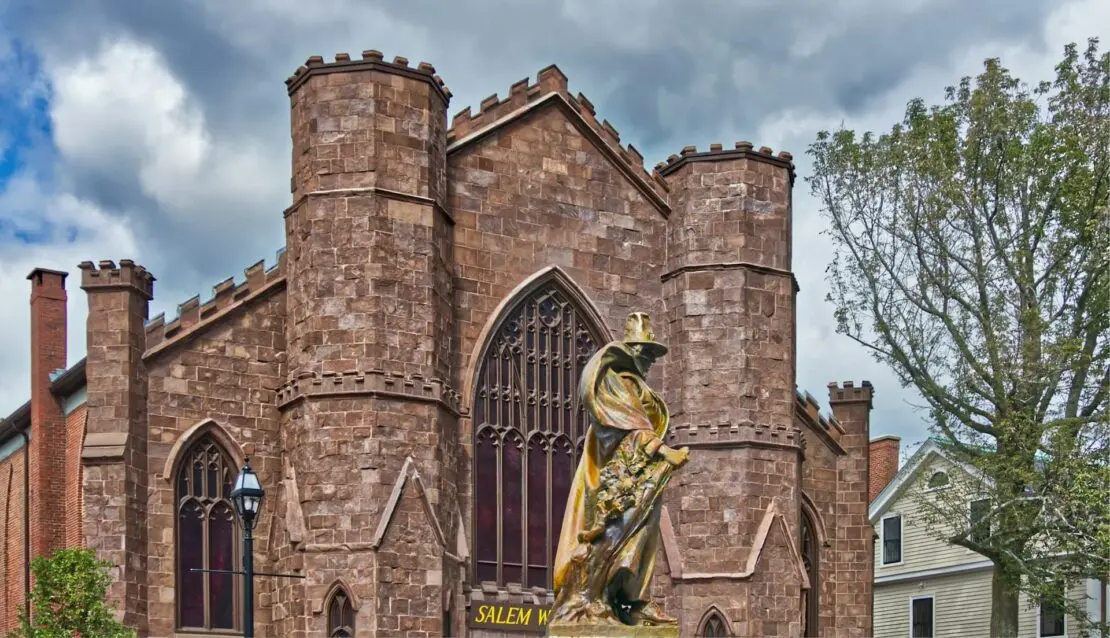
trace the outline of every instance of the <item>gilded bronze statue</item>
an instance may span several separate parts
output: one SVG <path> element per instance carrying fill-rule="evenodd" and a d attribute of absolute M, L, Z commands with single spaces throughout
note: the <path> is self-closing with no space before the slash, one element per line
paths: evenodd
<path fill-rule="evenodd" d="M 636 635 L 634 628 L 673 627 L 677 633 L 677 620 L 665 615 L 649 594 L 660 536 L 661 493 L 675 470 L 688 462 L 688 448 L 672 449 L 663 443 L 670 417 L 664 401 L 644 381 L 650 366 L 668 350 L 655 340 L 648 314 L 637 312 L 627 316 L 623 340 L 609 343 L 593 355 L 583 371 L 579 391 L 590 425 L 566 507 L 556 557 L 554 578 L 555 600 L 550 627 L 551 635 L 586 635 L 580 630 L 609 628 L 599 635 Z"/>

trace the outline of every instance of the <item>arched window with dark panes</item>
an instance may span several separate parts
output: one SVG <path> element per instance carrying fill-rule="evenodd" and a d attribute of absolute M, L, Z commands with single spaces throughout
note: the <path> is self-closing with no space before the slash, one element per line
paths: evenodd
<path fill-rule="evenodd" d="M 343 588 L 339 588 L 333 594 L 328 605 L 327 615 L 328 621 L 328 630 L 327 637 L 332 638 L 352 638 L 356 635 L 355 618 L 355 612 L 349 595 Z"/>
<path fill-rule="evenodd" d="M 578 394 L 580 374 L 591 355 L 605 342 L 605 332 L 582 298 L 558 276 L 548 276 L 526 288 L 502 316 L 486 342 L 475 381 L 472 411 L 474 430 L 474 578 L 476 582 L 518 583 L 525 587 L 551 588 L 554 558 L 564 510 L 587 425 Z"/>
<path fill-rule="evenodd" d="M 818 541 L 814 524 L 808 512 L 803 511 L 801 518 L 802 559 L 810 585 L 809 589 L 803 592 L 805 614 L 803 636 L 809 637 L 818 635 L 819 608 L 819 593 L 820 587 L 818 569 Z"/>
<path fill-rule="evenodd" d="M 184 630 L 215 630 L 234 631 L 239 629 L 238 600 L 238 580 L 234 575 L 195 570 L 236 570 L 238 565 L 239 525 L 230 497 L 236 470 L 229 457 L 212 437 L 205 435 L 188 447 L 178 467 L 176 481 L 177 516 L 176 537 L 177 589 L 176 593 L 178 626 Z"/>

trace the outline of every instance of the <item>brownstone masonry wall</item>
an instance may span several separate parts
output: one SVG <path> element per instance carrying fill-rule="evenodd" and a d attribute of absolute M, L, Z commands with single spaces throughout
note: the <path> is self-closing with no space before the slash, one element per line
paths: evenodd
<path fill-rule="evenodd" d="M 407 461 L 422 478 L 432 519 L 452 538 L 457 523 L 454 474 L 457 413 L 448 381 L 454 334 L 452 220 L 446 211 L 446 92 L 429 64 L 411 68 L 403 57 L 386 63 L 379 52 L 367 51 L 358 62 L 342 54 L 333 65 L 314 57 L 289 81 L 294 155 L 293 204 L 286 214 L 288 261 L 287 323 L 288 373 L 279 404 L 286 454 L 304 500 L 305 542 L 284 566 L 306 569 L 308 590 L 322 595 L 335 580 L 363 583 L 359 625 L 383 638 L 436 628 L 442 620 L 443 548 L 419 517 L 399 516 L 376 528 L 393 492 L 408 493 L 398 485 Z M 322 614 L 274 620 L 280 636 L 317 636 L 325 630 Z M 278 598 L 293 606 L 296 585 L 285 585 Z"/>
<path fill-rule="evenodd" d="M 817 596 L 819 608 L 818 627 L 822 635 L 834 635 L 837 621 L 836 610 L 836 583 L 834 578 L 837 562 L 832 543 L 838 519 L 838 501 L 840 494 L 838 479 L 839 458 L 846 453 L 838 441 L 842 433 L 840 424 L 819 414 L 817 400 L 807 392 L 798 396 L 796 400 L 796 425 L 805 438 L 805 459 L 803 463 L 802 491 L 812 504 L 813 510 L 810 514 L 817 528 L 818 544 L 818 583 L 811 583 Z"/>
<path fill-rule="evenodd" d="M 843 433 L 839 440 L 846 453 L 838 459 L 837 478 L 838 491 L 838 512 L 833 543 L 836 560 L 835 570 L 837 631 L 847 638 L 861 638 L 870 636 L 872 631 L 873 587 L 873 528 L 868 517 L 869 455 L 870 413 L 872 407 L 873 389 L 869 381 L 863 381 L 859 387 L 849 380 L 841 384 L 829 383 L 829 398 L 834 418 L 842 425 Z"/>
<path fill-rule="evenodd" d="M 149 377 L 149 523 L 152 530 L 161 530 L 148 538 L 148 575 L 150 630 L 152 636 L 171 636 L 174 629 L 177 576 L 175 555 L 177 509 L 174 475 L 190 445 L 208 433 L 225 449 L 234 465 L 242 464 L 247 450 L 251 451 L 250 463 L 267 491 L 266 505 L 255 529 L 256 570 L 272 572 L 273 522 L 283 504 L 280 436 L 278 427 L 277 390 L 283 379 L 285 354 L 284 285 L 280 264 L 261 278 L 262 267 L 248 269 L 246 286 L 235 305 L 196 320 L 204 325 L 189 323 L 189 305 L 182 308 L 187 327 L 164 341 L 160 333 L 155 340 L 157 347 L 148 350 L 143 363 Z M 259 578 L 256 583 L 258 636 L 281 636 L 272 627 L 274 578 Z M 282 537 L 275 541 L 284 545 L 288 540 Z"/>
<path fill-rule="evenodd" d="M 677 587 L 684 631 L 692 634 L 711 600 L 740 631 L 762 632 L 764 623 L 775 631 L 796 631 L 800 621 L 797 604 L 771 613 L 754 600 L 750 606 L 737 597 L 724 597 L 720 587 L 745 588 L 751 595 L 768 587 L 799 597 L 801 580 L 797 570 L 744 574 L 761 521 L 772 501 L 780 508 L 790 536 L 796 535 L 800 496 L 801 440 L 794 423 L 795 335 L 795 283 L 790 269 L 792 164 L 788 153 L 774 158 L 768 148 L 756 152 L 743 141 L 727 152 L 718 144 L 702 154 L 689 147 L 660 170 L 672 188 L 670 199 L 674 213 L 668 228 L 668 271 L 663 277 L 672 349 L 664 391 L 674 404 L 670 446 L 691 445 L 691 462 L 675 480 L 667 501 L 683 563 L 684 579 Z M 686 573 L 721 574 L 717 579 L 693 579 Z M 785 551 L 778 543 L 771 543 L 767 552 Z"/>
<path fill-rule="evenodd" d="M 150 477 L 147 460 L 147 379 L 142 362 L 148 305 L 153 296 L 153 275 L 126 259 L 117 265 L 112 261 L 82 262 L 82 288 L 88 294 L 87 345 L 87 431 L 83 456 L 84 527 L 87 546 L 96 550 L 99 557 L 116 565 L 118 570 L 110 594 L 126 623 L 144 635 L 148 634 L 147 545 L 148 523 L 147 494 Z"/>

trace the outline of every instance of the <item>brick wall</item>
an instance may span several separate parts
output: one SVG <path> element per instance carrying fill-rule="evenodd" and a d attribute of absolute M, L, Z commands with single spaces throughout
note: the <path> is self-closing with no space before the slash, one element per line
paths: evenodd
<path fill-rule="evenodd" d="M 0 631 L 7 632 L 17 628 L 19 615 L 24 610 L 25 592 L 25 499 L 24 495 L 26 458 L 26 448 L 22 448 L 0 461 L 0 551 L 2 555 L 0 560 L 3 570 L 0 574 L 0 605 Z"/>
<path fill-rule="evenodd" d="M 900 438 L 895 436 L 883 436 L 870 441 L 869 446 L 870 470 L 868 496 L 869 503 L 874 500 L 890 482 L 898 472 L 900 459 Z"/>
<path fill-rule="evenodd" d="M 65 454 L 64 477 L 65 503 L 65 547 L 81 547 L 85 545 L 81 455 L 84 440 L 87 412 L 86 405 L 80 405 L 72 410 L 65 418 Z"/>
<path fill-rule="evenodd" d="M 31 534 L 33 555 L 46 555 L 66 544 L 66 513 L 66 426 L 62 406 L 51 392 L 52 374 L 66 368 L 66 295 L 65 282 L 68 273 L 36 268 L 28 277 L 31 282 L 31 457 Z"/>

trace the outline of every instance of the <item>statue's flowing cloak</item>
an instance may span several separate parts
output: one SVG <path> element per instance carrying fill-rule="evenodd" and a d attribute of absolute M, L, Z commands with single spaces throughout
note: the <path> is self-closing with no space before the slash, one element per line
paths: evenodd
<path fill-rule="evenodd" d="M 651 454 L 657 450 L 667 430 L 669 417 L 665 403 L 644 381 L 629 345 L 620 341 L 609 343 L 591 357 L 584 369 L 580 382 L 579 393 L 590 422 L 582 455 L 573 480 L 564 515 L 555 561 L 554 584 L 556 591 L 564 584 L 572 555 L 580 544 L 579 534 L 594 525 L 591 512 L 586 510 L 599 489 L 600 473 L 626 436 L 634 435 Z M 623 587 L 631 594 L 637 596 L 645 595 L 653 570 L 657 544 L 659 507 L 655 506 L 647 524 L 633 533 L 624 544 L 618 564 L 613 565 L 614 570 L 624 568 L 627 580 Z"/>

